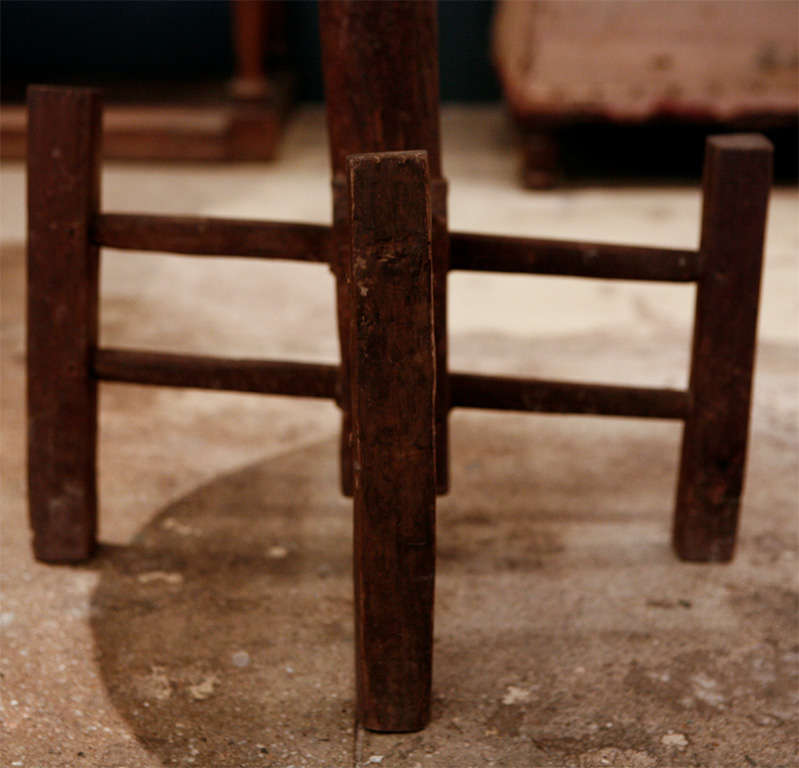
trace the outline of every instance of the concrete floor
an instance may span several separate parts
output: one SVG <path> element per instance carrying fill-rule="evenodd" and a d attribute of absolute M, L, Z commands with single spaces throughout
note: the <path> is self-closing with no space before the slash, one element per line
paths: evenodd
<path fill-rule="evenodd" d="M 796 189 L 776 189 L 771 204 L 747 483 L 737 556 L 732 565 L 681 565 L 670 551 L 669 535 L 680 434 L 678 423 L 457 411 L 452 416 L 453 493 L 440 501 L 433 722 L 418 735 L 374 735 L 353 727 L 351 504 L 337 494 L 337 412 L 332 403 L 104 384 L 101 399 L 100 483 L 102 548 L 96 560 L 80 567 L 48 567 L 32 561 L 26 517 L 24 441 L 24 169 L 17 163 L 2 168 L 2 539 L 0 627 L 0 765 L 32 766 L 383 766 L 415 768 L 486 766 L 795 766 L 799 733 L 798 539 L 799 457 L 799 208 Z M 676 387 L 686 385 L 693 287 L 484 275 L 451 276 L 451 368 Z M 319 265 L 188 259 L 107 251 L 102 267 L 102 344 L 335 362 L 333 282 Z M 443 119 L 452 228 L 690 247 L 698 242 L 699 185 L 567 188 L 544 194 L 521 191 L 502 113 L 493 109 L 446 109 Z M 294 118 L 277 164 L 258 166 L 106 166 L 103 180 L 105 209 L 329 221 L 330 199 L 322 113 L 310 108 Z"/>

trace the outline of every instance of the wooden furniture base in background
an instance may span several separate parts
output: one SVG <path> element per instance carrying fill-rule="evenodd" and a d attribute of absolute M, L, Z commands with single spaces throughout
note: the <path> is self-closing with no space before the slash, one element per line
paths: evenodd
<path fill-rule="evenodd" d="M 221 161 L 269 161 L 274 159 L 284 123 L 291 105 L 291 78 L 287 76 L 271 78 L 269 93 L 255 98 L 231 97 L 211 100 L 206 97 L 184 103 L 112 103 L 105 108 L 103 119 L 103 155 L 105 159 L 138 160 Z M 0 111 L 0 158 L 5 159 L 24 159 L 26 155 L 27 109 L 21 105 L 4 105 Z"/>
<path fill-rule="evenodd" d="M 522 134 L 522 179 L 527 188 L 546 189 L 575 174 L 617 179 L 624 174 L 651 176 L 693 174 L 697 158 L 692 148 L 702 145 L 688 134 L 693 126 L 698 134 L 764 131 L 777 145 L 787 177 L 796 179 L 796 168 L 799 56 L 799 3 L 764 0 L 754 3 L 731 3 L 724 0 L 695 0 L 691 2 L 651 3 L 626 0 L 580 3 L 555 0 L 497 1 L 493 25 L 493 58 L 511 116 Z M 628 168 L 617 167 L 620 157 Z M 682 136 L 689 141 L 678 147 Z"/>
<path fill-rule="evenodd" d="M 279 62 L 286 60 L 285 3 L 265 0 L 230 1 L 232 43 L 235 60 L 233 78 L 227 82 L 170 83 L 158 82 L 115 83 L 109 88 L 102 126 L 102 151 L 105 159 L 167 161 L 270 161 L 274 159 L 285 119 L 292 103 L 294 79 Z M 23 104 L 8 103 L 0 108 L 0 159 L 24 159 L 26 155 L 27 109 Z"/>

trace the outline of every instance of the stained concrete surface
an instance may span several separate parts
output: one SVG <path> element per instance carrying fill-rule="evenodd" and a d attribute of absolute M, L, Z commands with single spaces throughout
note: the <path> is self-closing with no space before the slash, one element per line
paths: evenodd
<path fill-rule="evenodd" d="M 78 567 L 51 567 L 32 561 L 26 518 L 24 442 L 24 174 L 20 163 L 2 167 L 2 560 L 0 564 L 0 763 L 4 766 L 397 766 L 421 768 L 444 766 L 795 766 L 799 734 L 798 538 L 799 458 L 799 230 L 795 189 L 776 190 L 770 213 L 749 463 L 738 551 L 732 565 L 679 564 L 668 544 L 681 427 L 672 422 L 457 411 L 452 414 L 452 494 L 439 501 L 433 722 L 421 734 L 375 735 L 354 728 L 350 504 L 337 493 L 337 411 L 331 403 L 115 385 L 102 386 L 99 474 L 102 546 L 96 560 Z M 487 275 L 451 275 L 451 368 L 678 387 L 686 384 L 693 288 Z M 336 361 L 332 277 L 319 265 L 188 259 L 107 251 L 103 262 L 102 343 L 197 352 Z M 443 120 L 453 228 L 694 247 L 701 201 L 695 185 L 568 188 L 544 194 L 519 190 L 503 115 L 496 109 L 448 109 Z M 305 109 L 292 122 L 278 163 L 260 166 L 151 166 L 110 164 L 103 173 L 106 210 L 190 213 L 328 221 L 330 205 L 322 114 Z"/>

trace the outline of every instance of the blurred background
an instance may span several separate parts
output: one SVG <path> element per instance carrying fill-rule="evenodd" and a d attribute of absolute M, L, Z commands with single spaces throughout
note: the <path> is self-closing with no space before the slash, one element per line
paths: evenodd
<path fill-rule="evenodd" d="M 505 103 L 515 133 L 507 149 L 519 158 L 520 180 L 530 188 L 545 188 L 565 181 L 633 177 L 697 177 L 705 133 L 729 130 L 759 130 L 776 142 L 777 179 L 795 181 L 797 170 L 797 113 L 799 109 L 799 5 L 791 0 L 682 2 L 621 0 L 570 2 L 478 0 L 439 3 L 439 37 L 442 102 Z M 269 160 L 275 157 L 286 115 L 298 104 L 323 101 L 317 3 L 306 0 L 287 2 L 180 0 L 93 2 L 89 0 L 6 0 L 0 6 L 4 157 L 19 157 L 24 151 L 24 119 L 13 105 L 22 103 L 28 82 L 99 85 L 105 88 L 108 102 L 121 110 L 107 113 L 106 153 L 111 157 L 151 159 Z"/>
<path fill-rule="evenodd" d="M 112 86 L 139 83 L 224 81 L 233 75 L 236 57 L 233 30 L 234 3 L 223 0 L 179 0 L 95 2 L 91 0 L 8 0 L 2 3 L 2 84 L 9 97 L 24 98 L 24 83 L 43 80 L 71 83 L 105 83 Z M 489 59 L 489 32 L 493 8 L 492 0 L 476 0 L 472 2 L 444 2 L 439 4 L 440 48 L 443 99 L 449 101 L 487 101 L 500 99 L 501 91 Z M 282 64 L 296 76 L 296 98 L 300 101 L 322 101 L 323 94 L 317 1 L 313 0 L 294 0 L 287 2 L 264 3 L 274 16 L 273 38 L 263 53 L 266 69 Z"/>

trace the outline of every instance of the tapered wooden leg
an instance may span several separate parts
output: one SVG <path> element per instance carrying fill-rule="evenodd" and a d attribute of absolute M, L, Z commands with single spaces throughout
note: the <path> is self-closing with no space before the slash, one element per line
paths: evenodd
<path fill-rule="evenodd" d="M 98 312 L 98 250 L 90 241 L 89 228 L 99 206 L 101 101 L 98 92 L 82 89 L 33 87 L 29 90 L 28 179 L 27 391 L 28 427 L 28 488 L 34 552 L 37 559 L 50 562 L 74 562 L 91 556 L 96 543 L 96 480 L 97 386 L 90 372 L 91 353 L 97 342 Z"/>
<path fill-rule="evenodd" d="M 437 18 L 435 1 L 395 2 L 388 0 L 328 0 L 319 4 L 323 62 L 334 195 L 334 238 L 341 244 L 340 256 L 346 260 L 349 245 L 347 199 L 336 196 L 336 190 L 344 189 L 345 158 L 353 153 L 414 150 L 427 150 L 432 184 L 435 328 L 438 379 L 436 400 L 438 493 L 445 493 L 449 486 L 448 436 L 449 392 L 447 368 L 447 279 L 449 251 L 446 196 L 447 186 L 441 175 L 438 80 Z M 351 493 L 351 445 L 349 403 L 342 399 L 341 469 L 343 493 Z M 334 265 L 338 284 L 338 320 L 342 343 L 342 389 L 346 391 L 349 363 L 345 358 L 348 311 L 341 298 L 347 295 L 345 272 Z"/>
<path fill-rule="evenodd" d="M 351 203 L 351 380 L 354 445 L 354 555 L 357 689 L 359 722 L 367 728 L 380 731 L 415 731 L 427 725 L 430 713 L 435 546 L 435 345 L 433 329 L 433 289 L 430 187 L 426 152 L 401 152 L 350 156 L 348 160 L 348 184 Z"/>
<path fill-rule="evenodd" d="M 733 556 L 744 477 L 765 225 L 772 169 L 772 146 L 760 135 L 713 136 L 707 141 L 703 188 L 703 206 L 700 264 L 690 379 L 691 411 L 685 423 L 673 534 L 674 549 L 682 559 L 694 561 L 729 561 Z"/>

